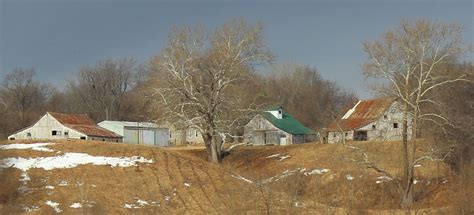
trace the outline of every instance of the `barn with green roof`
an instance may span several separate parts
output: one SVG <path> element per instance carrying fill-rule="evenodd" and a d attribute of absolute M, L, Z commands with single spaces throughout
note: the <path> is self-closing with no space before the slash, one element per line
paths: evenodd
<path fill-rule="evenodd" d="M 286 145 L 310 142 L 313 142 L 319 140 L 319 135 L 311 129 L 306 127 L 288 113 L 284 112 L 281 106 L 279 106 L 261 112 L 251 119 L 244 129 L 244 137 L 247 142 L 254 145 Z"/>

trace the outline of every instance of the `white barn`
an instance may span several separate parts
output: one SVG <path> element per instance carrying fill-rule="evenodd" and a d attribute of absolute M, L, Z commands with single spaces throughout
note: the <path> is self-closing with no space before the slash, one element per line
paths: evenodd
<path fill-rule="evenodd" d="M 16 132 L 8 137 L 9 140 L 32 139 L 75 139 L 94 140 L 114 142 L 122 142 L 122 137 L 114 133 L 99 127 L 96 124 L 92 119 L 85 114 L 66 114 L 60 113 L 48 112 L 40 118 L 36 123 L 17 132 Z"/>
<path fill-rule="evenodd" d="M 343 138 L 346 140 L 356 141 L 388 140 L 393 141 L 402 139 L 403 123 L 403 113 L 399 102 L 392 98 L 379 98 L 381 99 L 364 100 L 359 101 L 351 108 L 347 111 L 341 119 L 330 124 L 327 129 L 327 143 L 333 143 L 342 142 Z M 408 123 L 408 138 L 411 139 L 411 121 L 409 118 Z"/>
<path fill-rule="evenodd" d="M 123 137 L 123 142 L 131 144 L 145 144 L 157 146 L 168 146 L 170 142 L 170 128 L 161 127 L 154 123 L 146 122 L 139 122 L 117 121 L 103 121 L 97 124 L 103 128 L 115 133 Z"/>

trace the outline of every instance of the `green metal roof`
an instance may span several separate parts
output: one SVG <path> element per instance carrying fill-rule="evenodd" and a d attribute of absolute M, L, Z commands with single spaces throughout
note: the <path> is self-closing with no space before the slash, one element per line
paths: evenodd
<path fill-rule="evenodd" d="M 282 112 L 282 119 L 280 119 L 276 118 L 273 114 L 265 111 L 261 113 L 264 118 L 265 118 L 276 127 L 288 133 L 293 134 L 315 134 L 315 132 L 311 129 L 306 127 L 297 120 L 287 113 L 283 111 Z M 278 111 L 279 107 L 277 108 L 273 108 L 267 111 Z"/>

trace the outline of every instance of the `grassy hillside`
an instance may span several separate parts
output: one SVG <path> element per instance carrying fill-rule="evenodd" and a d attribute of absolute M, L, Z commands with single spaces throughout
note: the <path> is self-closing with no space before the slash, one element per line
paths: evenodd
<path fill-rule="evenodd" d="M 200 214 L 285 214 L 302 213 L 317 214 L 338 213 L 343 214 L 357 212 L 376 214 L 405 213 L 398 209 L 398 195 L 394 183 L 357 161 L 360 157 L 352 148 L 336 145 L 305 144 L 288 146 L 242 147 L 238 148 L 225 158 L 223 165 L 215 165 L 207 162 L 204 149 L 197 147 L 168 148 L 164 149 L 146 146 L 82 141 L 65 141 L 46 146 L 51 151 L 37 151 L 29 149 L 0 149 L 0 158 L 20 157 L 25 158 L 52 157 L 60 157 L 72 152 L 104 157 L 127 158 L 138 156 L 151 160 L 153 163 L 139 163 L 135 166 L 125 167 L 112 167 L 108 165 L 79 165 L 73 168 L 66 168 L 47 170 L 35 168 L 26 171 L 29 180 L 25 180 L 25 172 L 16 168 L 0 168 L 0 214 L 15 214 L 28 211 L 32 214 L 45 214 L 55 213 L 55 207 L 51 206 L 51 202 L 57 203 L 60 211 L 66 214 L 101 214 L 105 213 L 166 214 L 175 213 Z M 416 185 L 418 201 L 414 208 L 418 212 L 430 213 L 437 212 L 446 214 L 457 213 L 459 204 L 472 201 L 474 191 L 471 183 L 464 183 L 461 191 L 455 175 L 443 164 L 426 162 L 419 165 Z M 394 175 L 399 174 L 400 157 L 399 152 L 400 142 L 376 143 L 366 142 L 349 145 L 365 149 L 372 160 Z M 73 208 L 75 203 L 80 203 L 81 208 Z"/>
<path fill-rule="evenodd" d="M 27 193 L 22 192 L 21 171 L 15 168 L 0 169 L 0 201 L 1 207 L 0 214 L 14 214 L 22 212 L 27 207 L 38 210 L 31 210 L 31 214 L 55 213 L 53 208 L 47 205 L 47 201 L 59 203 L 60 210 L 66 214 L 85 213 L 89 214 L 118 213 L 202 213 L 219 213 L 230 210 L 259 210 L 258 201 L 253 201 L 250 194 L 256 192 L 240 192 L 254 188 L 245 183 L 232 177 L 231 174 L 212 164 L 178 153 L 167 151 L 153 147 L 97 142 L 77 141 L 79 142 L 61 142 L 48 147 L 55 152 L 10 149 L 0 151 L 0 157 L 46 157 L 59 156 L 69 152 L 77 152 L 100 156 L 121 157 L 141 156 L 154 160 L 152 164 L 140 164 L 130 167 L 118 167 L 91 165 L 80 165 L 74 168 L 66 169 L 55 169 L 48 171 L 40 168 L 27 170 L 28 177 L 32 180 L 26 182 Z M 82 208 L 71 208 L 72 203 L 81 203 Z M 126 208 L 126 204 L 130 207 L 138 207 L 130 209 Z"/>
<path fill-rule="evenodd" d="M 337 144 L 307 144 L 293 145 L 284 147 L 278 146 L 244 147 L 239 148 L 224 159 L 224 166 L 237 172 L 244 177 L 255 182 L 265 182 L 262 186 L 269 196 L 276 195 L 290 196 L 293 201 L 310 207 L 322 204 L 332 207 L 340 207 L 353 210 L 371 209 L 376 210 L 395 210 L 399 208 L 399 196 L 396 184 L 391 180 L 362 163 L 363 155 L 353 147 L 361 148 L 377 166 L 396 176 L 401 177 L 401 142 L 353 142 L 345 146 Z M 474 196 L 473 171 L 466 172 L 462 187 L 460 187 L 459 178 L 442 162 L 425 161 L 416 167 L 416 182 L 415 187 L 417 201 L 413 209 L 434 208 L 449 208 L 454 209 L 462 207 L 474 208 Z M 429 149 L 429 142 L 421 139 L 417 153 L 422 154 Z M 195 150 L 187 152 L 204 159 L 204 151 Z"/>

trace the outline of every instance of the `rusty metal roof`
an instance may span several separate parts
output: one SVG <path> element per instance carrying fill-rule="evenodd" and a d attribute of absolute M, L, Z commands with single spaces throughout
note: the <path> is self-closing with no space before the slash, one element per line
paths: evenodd
<path fill-rule="evenodd" d="M 63 113 L 47 112 L 62 124 L 75 125 L 96 125 L 96 123 L 86 114 L 65 114 Z"/>
<path fill-rule="evenodd" d="M 101 137 L 108 137 L 118 138 L 122 137 L 110 131 L 106 130 L 94 125 L 66 125 L 66 126 L 71 128 L 82 133 L 88 135 L 86 136 Z"/>
<path fill-rule="evenodd" d="M 48 113 L 62 124 L 68 127 L 84 134 L 88 136 L 101 137 L 110 137 L 117 138 L 122 137 L 112 132 L 102 128 L 96 125 L 95 121 L 90 118 L 87 114 L 66 114 L 62 113 L 48 112 Z"/>
<path fill-rule="evenodd" d="M 341 131 L 339 130 L 347 131 L 356 129 L 364 126 L 370 123 L 375 121 L 383 115 L 392 104 L 395 100 L 392 98 L 382 98 L 378 99 L 366 100 L 361 100 L 350 109 L 346 113 L 343 118 L 330 124 L 327 129 L 329 131 Z"/>

